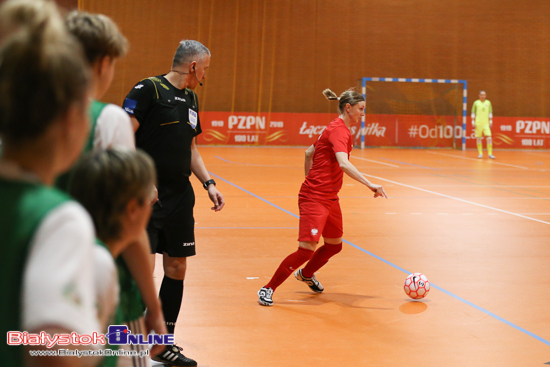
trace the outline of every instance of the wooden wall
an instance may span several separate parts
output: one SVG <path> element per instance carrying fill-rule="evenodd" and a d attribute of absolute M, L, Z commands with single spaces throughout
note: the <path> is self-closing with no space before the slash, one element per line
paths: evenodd
<path fill-rule="evenodd" d="M 338 93 L 357 84 L 357 79 L 364 76 L 463 79 L 469 81 L 469 107 L 476 98 L 479 90 L 484 89 L 494 106 L 495 115 L 550 117 L 550 0 L 519 1 L 515 0 L 238 0 L 79 0 L 79 7 L 84 10 L 103 13 L 112 17 L 130 41 L 131 47 L 128 56 L 119 62 L 114 82 L 105 100 L 120 104 L 131 87 L 142 78 L 168 72 L 177 44 L 182 39 L 198 39 L 212 51 L 211 67 L 204 87 L 198 89 L 202 110 L 213 111 L 334 112 L 334 105 L 324 100 L 321 91 L 328 86 Z"/>

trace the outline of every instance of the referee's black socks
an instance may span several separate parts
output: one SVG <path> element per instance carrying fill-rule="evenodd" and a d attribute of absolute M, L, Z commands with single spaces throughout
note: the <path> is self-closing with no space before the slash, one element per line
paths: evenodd
<path fill-rule="evenodd" d="M 184 281 L 170 278 L 165 275 L 163 279 L 159 294 L 162 305 L 162 309 L 168 331 L 169 334 L 174 334 L 175 326 L 181 306 L 184 286 Z"/>

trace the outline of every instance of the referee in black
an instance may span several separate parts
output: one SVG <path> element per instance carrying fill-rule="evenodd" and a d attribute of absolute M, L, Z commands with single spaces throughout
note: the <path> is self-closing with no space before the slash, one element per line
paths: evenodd
<path fill-rule="evenodd" d="M 224 207 L 224 199 L 221 193 L 217 190 L 215 181 L 211 179 L 195 143 L 195 137 L 202 132 L 200 122 L 197 96 L 192 90 L 205 79 L 211 56 L 210 51 L 198 41 L 184 40 L 179 45 L 173 60 L 172 68 L 168 74 L 144 79 L 137 83 L 128 94 L 122 106 L 132 119 L 135 131 L 136 146 L 150 154 L 155 163 L 158 176 L 158 201 L 154 206 L 152 216 L 147 229 L 153 254 L 158 253 L 163 254 L 164 276 L 159 295 L 161 302 L 168 332 L 173 334 L 181 305 L 188 257 L 195 255 L 195 243 L 193 209 L 195 202 L 194 191 L 189 179 L 191 172 L 201 181 L 214 205 L 212 210 L 219 211 Z M 180 347 L 173 345 L 157 356 L 153 360 L 177 366 L 198 366 L 195 361 L 184 356 Z"/>

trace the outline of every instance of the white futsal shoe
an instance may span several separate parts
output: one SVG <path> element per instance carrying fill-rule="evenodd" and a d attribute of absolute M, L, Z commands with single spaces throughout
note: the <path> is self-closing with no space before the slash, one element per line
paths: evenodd
<path fill-rule="evenodd" d="M 314 275 L 310 278 L 304 277 L 302 273 L 302 269 L 298 269 L 300 270 L 296 271 L 294 275 L 295 275 L 296 279 L 307 284 L 312 291 L 318 293 L 322 293 L 324 290 L 324 288 Z"/>
<path fill-rule="evenodd" d="M 267 306 L 273 306 L 272 296 L 274 291 L 270 288 L 263 287 L 257 292 L 259 299 L 258 297 L 258 302 L 260 305 Z"/>

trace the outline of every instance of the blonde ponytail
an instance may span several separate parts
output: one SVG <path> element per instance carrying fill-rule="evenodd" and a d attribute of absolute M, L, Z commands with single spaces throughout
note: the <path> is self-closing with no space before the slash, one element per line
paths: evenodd
<path fill-rule="evenodd" d="M 326 89 L 323 91 L 323 95 L 329 100 L 337 100 L 339 99 L 337 95 L 331 90 L 330 89 Z"/>
<path fill-rule="evenodd" d="M 352 106 L 360 102 L 364 102 L 365 100 L 364 96 L 355 90 L 355 88 L 351 88 L 343 92 L 341 96 L 339 97 L 332 91 L 330 89 L 326 89 L 322 92 L 328 100 L 339 100 L 338 112 L 342 114 L 344 112 L 346 104 L 350 104 Z"/>

